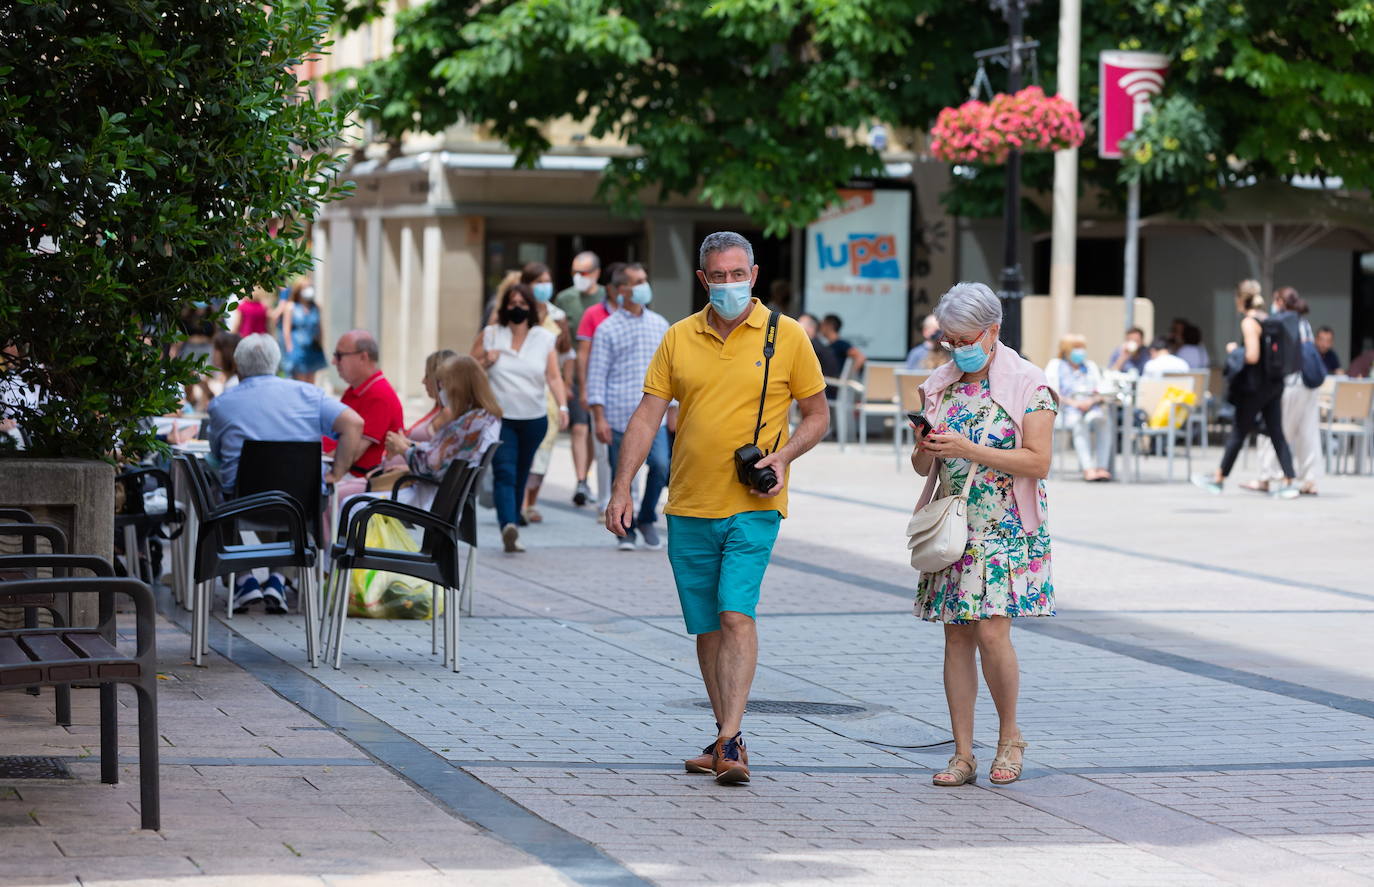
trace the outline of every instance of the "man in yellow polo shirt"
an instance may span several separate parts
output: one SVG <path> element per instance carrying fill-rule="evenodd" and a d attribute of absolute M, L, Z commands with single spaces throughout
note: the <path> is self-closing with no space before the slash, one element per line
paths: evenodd
<path fill-rule="evenodd" d="M 737 233 L 717 231 L 700 245 L 698 279 L 710 295 L 708 307 L 670 327 L 646 372 L 643 397 L 624 434 L 606 524 L 615 535 L 626 535 L 634 518 L 629 483 L 645 459 L 670 401 L 677 400 L 680 407 L 669 482 L 668 551 L 688 633 L 695 635 L 699 665 L 717 723 L 717 738 L 699 756 L 684 761 L 688 772 L 714 773 L 718 784 L 748 783 L 748 759 L 740 727 L 758 659 L 754 616 L 762 580 L 786 505 L 787 466 L 814 446 L 828 431 L 829 416 L 823 376 L 809 340 L 794 319 L 772 313 L 751 295 L 759 275 L 751 244 Z M 803 421 L 789 438 L 788 415 L 794 398 L 799 404 Z M 736 452 L 753 443 L 767 455 L 741 464 Z"/>

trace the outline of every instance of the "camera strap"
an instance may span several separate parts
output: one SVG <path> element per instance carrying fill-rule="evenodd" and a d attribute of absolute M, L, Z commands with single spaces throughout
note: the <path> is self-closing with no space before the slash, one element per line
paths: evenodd
<path fill-rule="evenodd" d="M 763 352 L 764 358 L 764 366 L 763 383 L 760 397 L 753 442 L 757 447 L 759 438 L 763 425 L 763 414 L 766 397 L 769 374 L 769 366 L 774 353 L 780 312 L 774 309 L 770 314 L 765 332 Z"/>

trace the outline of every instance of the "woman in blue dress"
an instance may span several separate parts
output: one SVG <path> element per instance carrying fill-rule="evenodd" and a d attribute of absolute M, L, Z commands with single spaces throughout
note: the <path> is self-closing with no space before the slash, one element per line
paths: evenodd
<path fill-rule="evenodd" d="M 273 314 L 281 333 L 283 350 L 282 370 L 296 380 L 313 384 L 316 373 L 327 365 L 320 341 L 321 329 L 321 312 L 314 299 L 314 287 L 307 278 L 300 278 L 291 288 L 288 298 L 281 303 Z"/>

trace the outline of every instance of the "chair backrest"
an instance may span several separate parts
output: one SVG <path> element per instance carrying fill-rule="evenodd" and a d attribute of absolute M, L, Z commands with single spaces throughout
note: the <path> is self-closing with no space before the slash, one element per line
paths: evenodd
<path fill-rule="evenodd" d="M 320 440 L 307 441 L 268 441 L 248 440 L 244 442 L 238 467 L 235 495 L 241 497 L 264 492 L 284 492 L 296 499 L 304 508 L 312 535 L 317 543 L 322 543 L 319 523 L 322 512 L 322 457 Z"/>
<path fill-rule="evenodd" d="M 897 391 L 897 401 L 902 412 L 916 412 L 920 410 L 921 400 L 920 387 L 930 375 L 930 371 L 924 370 L 902 371 L 895 373 L 895 384 Z"/>
<path fill-rule="evenodd" d="M 1162 380 L 1166 386 L 1172 386 L 1188 392 L 1201 393 L 1200 385 L 1205 383 L 1200 382 L 1201 373 L 1187 372 L 1189 373 L 1170 373 L 1162 375 Z"/>
<path fill-rule="evenodd" d="M 468 487 L 462 499 L 463 507 L 457 522 L 460 540 L 469 545 L 475 546 L 477 538 L 476 511 L 478 490 L 481 479 L 485 473 L 489 471 L 496 452 L 502 444 L 499 440 L 492 443 L 483 454 L 480 462 L 469 478 Z"/>
<path fill-rule="evenodd" d="M 896 371 L 899 366 L 888 364 L 875 364 L 871 362 L 865 364 L 864 393 L 864 403 L 877 403 L 888 404 L 896 402 L 897 395 Z"/>
<path fill-rule="evenodd" d="M 173 456 L 174 467 L 179 466 L 186 483 L 187 497 L 198 521 L 203 520 L 214 506 L 204 463 L 196 456 L 184 453 L 179 453 Z"/>
<path fill-rule="evenodd" d="M 1374 412 L 1374 381 L 1362 380 L 1341 380 L 1335 383 L 1332 400 L 1331 419 L 1338 421 L 1350 421 L 1364 423 Z"/>
<path fill-rule="evenodd" d="M 17 523 L 27 523 L 31 524 L 36 522 L 31 512 L 24 509 L 11 507 L 0 508 L 0 520 L 9 521 Z"/>

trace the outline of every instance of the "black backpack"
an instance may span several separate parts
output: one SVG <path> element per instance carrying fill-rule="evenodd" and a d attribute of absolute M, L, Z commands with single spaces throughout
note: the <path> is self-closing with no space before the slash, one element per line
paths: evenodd
<path fill-rule="evenodd" d="M 1266 317 L 1261 322 L 1261 352 L 1259 364 L 1265 379 L 1272 382 L 1282 381 L 1287 376 L 1300 371 L 1302 365 L 1296 323 L 1289 324 L 1283 315 Z"/>

